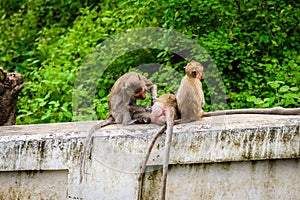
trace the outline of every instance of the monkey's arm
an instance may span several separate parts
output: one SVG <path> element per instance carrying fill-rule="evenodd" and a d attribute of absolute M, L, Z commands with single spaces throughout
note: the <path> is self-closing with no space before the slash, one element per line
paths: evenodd
<path fill-rule="evenodd" d="M 152 110 L 152 107 L 148 106 L 139 105 L 133 104 L 129 105 L 126 107 L 128 108 L 130 112 L 134 113 L 135 112 L 149 112 L 149 114 Z"/>
<path fill-rule="evenodd" d="M 213 116 L 225 115 L 238 114 L 269 114 L 288 115 L 300 115 L 300 108 L 287 108 L 278 107 L 274 108 L 258 109 L 244 109 L 228 110 L 220 111 L 208 112 L 204 112 L 204 117 Z"/>
<path fill-rule="evenodd" d="M 152 84 L 151 88 L 150 86 L 151 98 L 151 106 L 155 103 L 157 96 L 157 86 L 154 84 Z"/>
<path fill-rule="evenodd" d="M 151 97 L 151 106 L 153 105 L 156 100 L 157 96 L 157 86 L 147 79 L 148 78 L 143 77 L 143 80 L 146 86 L 148 91 L 150 91 Z"/>

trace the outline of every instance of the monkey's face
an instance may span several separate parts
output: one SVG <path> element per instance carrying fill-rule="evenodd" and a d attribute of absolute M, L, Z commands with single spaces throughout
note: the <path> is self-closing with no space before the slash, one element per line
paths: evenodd
<path fill-rule="evenodd" d="M 139 99 L 144 100 L 146 99 L 146 88 L 142 86 L 141 86 L 134 91 L 134 95 L 133 95 L 135 99 Z"/>
<path fill-rule="evenodd" d="M 188 76 L 194 78 L 200 79 L 200 80 L 204 79 L 204 67 L 199 63 L 195 61 L 193 61 L 189 63 L 188 64 L 185 68 L 185 72 L 187 75 Z"/>

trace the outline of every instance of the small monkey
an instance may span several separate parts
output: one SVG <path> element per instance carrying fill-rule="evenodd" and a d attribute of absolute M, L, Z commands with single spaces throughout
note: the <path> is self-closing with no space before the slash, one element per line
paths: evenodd
<path fill-rule="evenodd" d="M 173 94 L 163 94 L 158 98 L 152 107 L 151 116 L 151 121 L 157 124 L 162 125 L 166 123 L 166 109 L 167 107 L 171 107 L 174 108 L 174 117 L 173 115 L 174 120 L 178 119 L 179 117 L 178 108 L 176 98 L 177 97 Z"/>
<path fill-rule="evenodd" d="M 109 110 L 110 113 L 107 119 L 91 128 L 88 134 L 82 155 L 80 166 L 80 184 L 82 181 L 84 170 L 84 162 L 85 158 L 89 145 L 91 141 L 92 135 L 96 130 L 108 125 L 116 123 L 118 124 L 129 125 L 136 123 L 150 123 L 151 121 L 149 110 L 146 106 L 140 106 L 136 104 L 137 99 L 145 100 L 147 91 L 150 91 L 151 95 L 151 105 L 155 102 L 157 94 L 157 89 L 156 85 L 151 82 L 144 76 L 138 73 L 134 72 L 130 72 L 125 74 L 118 79 L 113 86 L 108 100 Z"/>
<path fill-rule="evenodd" d="M 200 80 L 204 79 L 204 70 L 203 66 L 199 63 L 195 61 L 191 61 L 185 68 L 185 76 L 182 80 L 176 95 L 178 105 L 178 109 L 181 115 L 181 122 L 188 122 L 200 120 L 203 117 L 223 115 L 236 114 L 268 114 L 291 115 L 296 115 L 300 114 L 300 108 L 292 108 L 288 109 L 279 107 L 278 108 L 262 109 L 245 109 L 229 110 L 210 112 L 203 112 L 202 109 L 205 103 L 204 94 L 202 88 L 202 84 Z"/>
<path fill-rule="evenodd" d="M 151 117 L 151 121 L 159 125 L 163 125 L 159 130 L 154 136 L 150 142 L 150 146 L 148 148 L 145 159 L 141 167 L 141 171 L 138 178 L 141 184 L 143 176 L 145 172 L 147 163 L 151 153 L 153 147 L 158 137 L 166 131 L 166 137 L 165 148 L 166 146 L 163 168 L 163 173 L 161 193 L 161 199 L 165 200 L 166 194 L 166 188 L 168 168 L 169 159 L 169 155 L 172 138 L 173 130 L 173 125 L 178 123 L 180 121 L 173 119 L 178 119 L 179 116 L 177 107 L 176 96 L 172 94 L 162 94 L 156 101 L 152 107 Z M 141 190 L 140 193 L 141 196 Z"/>
<path fill-rule="evenodd" d="M 195 61 L 190 61 L 185 68 L 185 72 L 186 74 L 183 79 L 182 79 L 176 95 L 178 106 L 179 113 L 181 114 L 181 118 L 182 122 L 188 122 L 193 121 L 200 120 L 203 115 L 203 108 L 205 103 L 204 94 L 202 89 L 202 85 L 201 80 L 204 79 L 204 67 L 199 63 Z"/>

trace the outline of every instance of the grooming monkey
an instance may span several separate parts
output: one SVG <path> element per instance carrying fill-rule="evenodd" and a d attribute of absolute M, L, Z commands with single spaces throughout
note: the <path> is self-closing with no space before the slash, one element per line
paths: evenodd
<path fill-rule="evenodd" d="M 140 106 L 136 104 L 138 99 L 145 100 L 147 92 L 148 90 L 151 94 L 151 105 L 155 102 L 157 94 L 157 86 L 150 82 L 147 78 L 140 74 L 135 72 L 129 72 L 120 77 L 115 83 L 112 88 L 110 94 L 108 101 L 109 111 L 110 112 L 108 118 L 104 121 L 96 125 L 91 128 L 88 134 L 82 155 L 80 166 L 80 184 L 82 181 L 84 170 L 84 164 L 85 158 L 89 145 L 91 141 L 92 135 L 96 130 L 108 125 L 116 123 L 117 124 L 129 125 L 136 123 L 150 123 L 151 121 L 150 114 L 148 108 L 144 106 Z"/>

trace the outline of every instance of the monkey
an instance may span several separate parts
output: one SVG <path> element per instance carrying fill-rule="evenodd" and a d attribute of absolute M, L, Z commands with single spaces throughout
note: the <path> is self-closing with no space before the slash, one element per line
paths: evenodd
<path fill-rule="evenodd" d="M 166 186 L 168 170 L 169 156 L 174 124 L 177 124 L 181 121 L 177 120 L 179 117 L 177 105 L 176 98 L 174 94 L 163 94 L 157 99 L 152 107 L 151 116 L 151 122 L 161 125 L 163 125 L 154 136 L 150 142 L 150 145 L 147 150 L 146 154 L 145 159 L 141 167 L 141 170 L 138 179 L 141 184 L 144 173 L 145 175 L 146 166 L 151 153 L 153 147 L 158 137 L 166 131 L 166 140 L 165 144 L 166 148 L 163 166 L 163 173 L 161 193 L 161 199 L 165 199 L 166 193 Z M 140 193 L 141 196 L 141 190 Z"/>
<path fill-rule="evenodd" d="M 146 100 L 146 92 L 149 91 L 151 92 L 151 106 L 156 99 L 157 93 L 157 89 L 156 85 L 151 82 L 144 76 L 135 72 L 129 72 L 120 77 L 115 83 L 112 88 L 108 102 L 109 107 L 110 115 L 115 121 L 118 124 L 129 125 L 139 120 L 137 119 L 132 119 L 133 112 L 129 110 L 128 106 L 136 106 L 136 99 Z"/>
<path fill-rule="evenodd" d="M 137 105 L 137 99 L 145 100 L 147 91 L 151 92 L 151 105 L 153 105 L 156 99 L 157 95 L 157 86 L 150 81 L 144 76 L 138 73 L 134 72 L 128 72 L 122 76 L 116 81 L 111 90 L 108 101 L 109 113 L 108 118 L 104 121 L 92 127 L 89 132 L 85 143 L 81 159 L 80 168 L 80 184 L 82 181 L 84 170 L 84 162 L 85 158 L 89 145 L 91 141 L 92 135 L 96 130 L 108 125 L 113 124 L 121 124 L 125 125 L 138 124 L 146 124 L 151 122 L 150 113 L 151 109 L 145 106 L 141 106 Z"/>
<path fill-rule="evenodd" d="M 181 118 L 179 123 L 196 121 L 201 120 L 202 117 L 216 116 L 221 115 L 244 114 L 268 114 L 291 115 L 300 115 L 300 108 L 283 108 L 279 107 L 275 108 L 257 109 L 245 109 L 229 110 L 209 112 L 204 112 L 203 107 L 205 104 L 204 94 L 203 92 L 201 80 L 205 77 L 204 71 L 204 67 L 199 63 L 195 61 L 191 61 L 185 68 L 186 75 L 184 77 L 181 81 L 179 88 L 176 94 L 176 99 L 178 104 L 178 108 Z"/>
<path fill-rule="evenodd" d="M 181 121 L 184 122 L 196 121 L 201 119 L 203 115 L 203 108 L 205 104 L 205 100 L 201 81 L 205 76 L 204 71 L 204 67 L 200 63 L 193 60 L 193 61 L 189 62 L 185 68 L 185 75 L 181 81 L 180 85 L 176 94 L 177 103 L 179 112 L 181 116 Z"/>
<path fill-rule="evenodd" d="M 152 107 L 151 116 L 151 121 L 157 124 L 162 125 L 166 123 L 166 108 L 168 107 L 172 107 L 174 110 L 174 117 L 173 115 L 174 120 L 177 120 L 179 117 L 178 108 L 176 98 L 177 97 L 173 94 L 167 93 L 169 94 L 164 94 L 159 97 L 156 101 Z"/>

